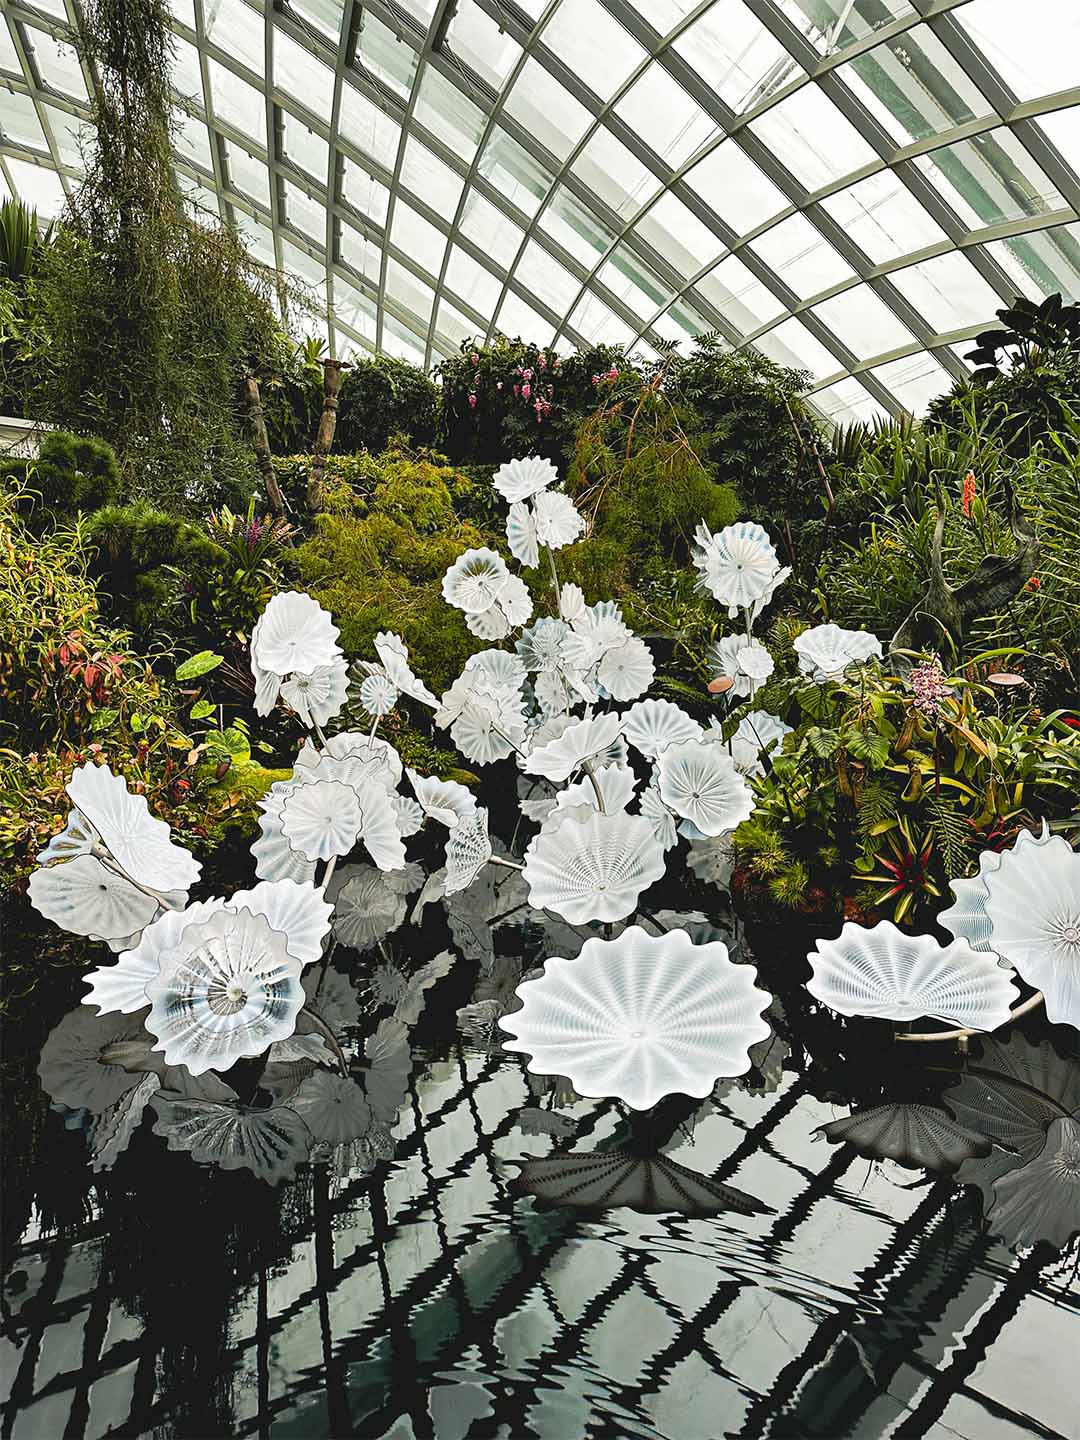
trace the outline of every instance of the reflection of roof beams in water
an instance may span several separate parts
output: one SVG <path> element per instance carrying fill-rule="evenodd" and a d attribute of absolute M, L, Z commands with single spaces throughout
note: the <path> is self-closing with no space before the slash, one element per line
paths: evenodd
<path fill-rule="evenodd" d="M 494 1147 L 512 1131 L 523 1096 L 522 1072 L 504 1061 L 458 1056 L 459 1086 L 439 1104 L 446 1078 L 422 1079 L 411 1091 L 412 1130 L 402 1137 L 392 1171 L 346 1184 L 336 1197 L 315 1195 L 315 1256 L 321 1285 L 310 1285 L 308 1230 L 291 1236 L 295 1252 L 283 1277 L 249 1276 L 227 1319 L 245 1337 L 219 1354 L 223 1374 L 238 1374 L 253 1357 L 258 1378 L 258 1411 L 238 1422 L 254 1431 L 289 1416 L 326 1414 L 328 1388 L 337 1420 L 375 1431 L 406 1412 L 421 1420 L 427 1399 L 417 1373 L 475 1366 L 478 1372 L 508 1367 L 493 1339 L 498 1323 L 543 1299 L 555 1333 L 527 1362 L 532 1375 L 567 1367 L 602 1334 L 614 1307 L 639 1293 L 668 1317 L 677 1333 L 644 1363 L 633 1384 L 611 1383 L 610 1402 L 631 1409 L 660 1390 L 681 1365 L 697 1357 L 717 1375 L 720 1396 L 737 1375 L 737 1344 L 729 1354 L 718 1323 L 740 1324 L 737 1302 L 748 1293 L 770 1304 L 788 1288 L 781 1268 L 774 1289 L 768 1271 L 824 1198 L 845 1201 L 838 1183 L 856 1157 L 844 1149 L 821 1153 L 826 1169 L 815 1172 L 785 1155 L 781 1124 L 793 1121 L 805 1084 L 797 1079 L 748 1125 L 731 1109 L 724 1119 L 746 1131 L 716 1172 L 725 1179 L 755 1154 L 784 1165 L 799 1189 L 759 1242 L 753 1265 L 717 1263 L 717 1285 L 704 1305 L 683 1307 L 654 1282 L 655 1249 L 622 1249 L 620 1267 L 564 1322 L 559 1286 L 580 1283 L 581 1220 L 572 1212 L 537 1213 L 496 1200 L 508 1226 L 470 1229 L 471 1173 L 483 1161 L 492 1187 L 502 1182 Z M 768 1434 L 779 1411 L 803 1414 L 814 1433 L 845 1431 L 897 1386 L 901 1366 L 932 1379 L 916 1413 L 940 1415 L 986 1353 L 1023 1294 L 1038 1293 L 1040 1266 L 1027 1264 L 988 1274 L 986 1244 L 977 1233 L 952 1229 L 949 1192 L 936 1186 L 897 1227 L 871 1263 L 851 1283 L 852 1304 L 820 1320 L 808 1344 L 753 1398 L 741 1434 Z M 103 1284 L 53 1305 L 72 1246 L 57 1242 L 47 1253 L 48 1282 L 39 1290 L 34 1343 L 16 1382 L 23 1405 L 47 1395 L 83 1414 L 94 1384 L 138 1361 L 130 1424 L 168 1423 L 176 1396 L 153 1399 L 157 1353 L 152 1335 L 104 1344 L 110 1304 Z M 81 1371 L 56 1374 L 33 1396 L 34 1368 L 52 1319 L 78 1327 L 70 1353 L 84 1356 Z M 499 1421 L 523 1431 L 534 1401 L 529 1387 L 519 1384 L 492 1394 Z M 595 1149 L 624 1144 L 627 1128 L 611 1106 L 597 1106 L 580 1127 L 577 1146 L 600 1127 L 606 1134 Z M 885 1332 L 855 1308 L 862 1295 L 882 1312 Z M 979 1318 L 941 1373 L 936 1365 L 977 1314 Z M 655 1139 L 677 1134 L 679 1107 L 672 1107 Z M 971 1392 L 996 1418 L 1014 1418 L 1008 1407 Z M 340 1262 L 333 1255 L 349 1244 L 349 1221 L 360 1239 Z M 877 1374 L 863 1379 L 855 1344 Z M 328 1374 L 315 1357 L 333 1361 Z"/>

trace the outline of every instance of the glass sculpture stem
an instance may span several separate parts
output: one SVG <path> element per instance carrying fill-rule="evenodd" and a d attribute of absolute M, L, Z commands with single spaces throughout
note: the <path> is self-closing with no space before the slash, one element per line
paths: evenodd
<path fill-rule="evenodd" d="M 487 862 L 489 863 L 519 871 L 524 869 L 523 865 L 492 855 Z"/>
<path fill-rule="evenodd" d="M 96 842 L 91 852 L 110 872 L 122 878 L 140 892 L 156 900 L 164 910 L 182 911 L 186 906 L 186 901 L 175 901 L 164 894 L 135 880 L 123 870 L 104 846 Z"/>
<path fill-rule="evenodd" d="M 952 1040 L 965 1041 L 974 1036 L 987 1033 L 970 1029 L 955 1029 L 947 1031 L 928 1033 L 904 1033 L 895 1035 L 894 1039 L 898 1041 L 927 1043 Z M 1043 1003 L 1044 998 L 1041 991 L 1037 991 L 1034 995 L 1011 1011 L 1008 1020 L 998 1027 L 998 1031 L 1036 1008 Z"/>
<path fill-rule="evenodd" d="M 318 722 L 312 716 L 312 723 L 316 736 L 321 747 L 325 750 L 327 745 L 327 740 L 324 732 Z"/>
<path fill-rule="evenodd" d="M 561 590 L 557 572 L 553 549 L 549 547 L 545 547 L 548 556 L 553 584 L 555 593 L 557 613 L 561 616 Z"/>
<path fill-rule="evenodd" d="M 583 767 L 590 781 L 596 800 L 600 814 L 606 814 L 602 793 L 592 767 L 592 761 L 586 761 Z"/>
<path fill-rule="evenodd" d="M 369 741 L 375 738 L 381 716 L 375 715 L 369 736 Z"/>
<path fill-rule="evenodd" d="M 321 1016 L 308 1005 L 304 1005 L 302 1012 L 310 1018 L 329 1045 L 337 1060 L 344 1076 L 348 1076 L 348 1065 L 339 1042 L 333 1030 Z"/>

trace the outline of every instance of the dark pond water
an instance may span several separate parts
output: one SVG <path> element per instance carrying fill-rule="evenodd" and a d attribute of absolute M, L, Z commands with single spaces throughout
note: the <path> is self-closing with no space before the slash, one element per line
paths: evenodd
<path fill-rule="evenodd" d="M 893 1045 L 887 1028 L 829 1017 L 801 990 L 806 935 L 742 931 L 711 890 L 693 883 L 640 923 L 728 937 L 773 993 L 773 1039 L 756 1048 L 750 1074 L 718 1084 L 708 1101 L 670 1099 L 641 1117 L 525 1072 L 524 1058 L 499 1051 L 493 1024 L 522 975 L 550 954 L 573 954 L 594 927 L 571 927 L 526 909 L 515 875 L 501 871 L 445 914 L 437 903 L 409 924 L 418 894 L 387 906 L 364 951 L 337 948 L 319 1002 L 342 1029 L 370 1124 L 357 1140 L 335 1145 L 312 1111 L 307 1146 L 253 1123 L 244 1135 L 215 1133 L 159 1101 L 154 1075 L 98 1062 L 102 1045 L 131 1037 L 78 1005 L 80 969 L 102 957 L 10 921 L 5 942 L 10 994 L 35 978 L 29 997 L 10 999 L 4 1066 L 5 1133 L 2 1433 L 23 1440 L 73 1436 L 521 1437 L 928 1436 L 937 1439 L 1080 1435 L 1075 1373 L 1080 1347 L 1075 1233 L 1080 1227 L 1080 1061 L 1074 1032 L 1034 1022 L 958 1056 L 951 1045 Z M 228 1075 L 256 1108 L 288 1094 L 291 1076 Z M 449 946 L 457 958 L 441 977 L 423 968 Z M 259 1174 L 293 1173 L 274 1186 Z"/>

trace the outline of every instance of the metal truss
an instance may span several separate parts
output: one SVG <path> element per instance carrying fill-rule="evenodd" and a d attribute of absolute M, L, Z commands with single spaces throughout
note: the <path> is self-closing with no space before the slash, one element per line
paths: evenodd
<path fill-rule="evenodd" d="M 1077 53 L 1080 17 L 1072 0 L 1043 0 L 1020 16 L 998 0 L 591 0 L 174 0 L 177 177 L 194 203 L 239 226 L 259 258 L 319 289 L 331 352 L 385 351 L 429 367 L 475 336 L 518 335 L 567 349 L 612 339 L 643 349 L 708 331 L 811 372 L 816 404 L 836 420 L 915 411 L 965 371 L 964 344 L 1017 294 L 1080 293 L 1080 89 L 1053 53 Z M 86 119 L 90 78 L 72 52 L 76 0 L 0 1 L 0 172 L 8 189 L 55 213 L 80 174 L 75 128 Z"/>

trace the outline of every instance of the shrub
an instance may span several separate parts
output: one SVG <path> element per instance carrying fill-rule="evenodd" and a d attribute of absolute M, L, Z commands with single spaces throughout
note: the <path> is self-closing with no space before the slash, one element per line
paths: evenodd
<path fill-rule="evenodd" d="M 79 437 L 64 431 L 52 431 L 42 434 L 37 455 L 34 459 L 11 459 L 0 462 L 0 482 L 12 483 L 23 492 L 26 512 L 35 522 L 42 513 L 50 520 L 58 517 L 73 518 L 79 511 L 87 512 L 112 503 L 117 499 L 120 488 L 120 475 L 115 453 L 107 443 L 96 439 Z"/>

